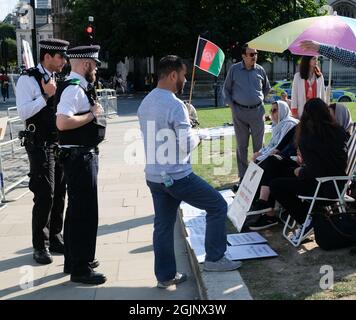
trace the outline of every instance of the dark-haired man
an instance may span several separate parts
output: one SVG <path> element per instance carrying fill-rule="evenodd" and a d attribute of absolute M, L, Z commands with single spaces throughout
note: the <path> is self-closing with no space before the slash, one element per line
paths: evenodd
<path fill-rule="evenodd" d="M 265 97 L 268 95 L 271 87 L 265 71 L 262 66 L 257 64 L 257 50 L 248 47 L 247 45 L 242 46 L 242 61 L 233 65 L 228 72 L 223 91 L 225 99 L 225 103 L 231 107 L 235 132 L 237 145 L 237 151 L 236 149 L 238 172 L 241 180 L 246 172 L 248 165 L 248 148 L 250 135 L 252 135 L 253 147 L 253 152 L 256 153 L 262 148 L 264 136 L 264 119 L 265 111 L 263 102 Z"/>
<path fill-rule="evenodd" d="M 34 204 L 32 212 L 32 239 L 34 251 L 33 257 L 39 264 L 48 264 L 52 262 L 51 252 L 63 254 L 64 248 L 62 235 L 64 202 L 66 189 L 64 179 L 63 171 L 60 165 L 55 161 L 54 152 L 58 139 L 56 125 L 54 96 L 56 91 L 56 85 L 55 74 L 61 71 L 66 62 L 66 52 L 69 42 L 58 39 L 48 39 L 39 42 L 40 52 L 40 62 L 37 67 L 26 70 L 17 82 L 16 101 L 19 116 L 25 122 L 27 135 L 24 141 L 30 164 L 30 175 L 29 187 L 34 195 Z M 49 250 L 47 245 L 49 239 Z"/>
<path fill-rule="evenodd" d="M 227 213 L 227 203 L 220 194 L 206 182 L 193 173 L 190 160 L 192 151 L 200 144 L 200 138 L 192 132 L 188 113 L 183 101 L 177 98 L 175 94 L 182 91 L 185 83 L 186 66 L 178 56 L 167 56 L 158 63 L 158 86 L 146 96 L 139 107 L 138 114 L 141 130 L 143 134 L 147 164 L 145 168 L 146 180 L 152 195 L 155 212 L 153 242 L 155 258 L 155 274 L 158 281 L 157 286 L 162 289 L 186 281 L 186 275 L 177 271 L 174 250 L 174 228 L 178 207 L 182 201 L 207 212 L 205 245 L 206 255 L 204 270 L 209 271 L 228 271 L 240 268 L 241 262 L 228 260 L 224 254 L 226 250 L 226 234 L 225 225 Z"/>

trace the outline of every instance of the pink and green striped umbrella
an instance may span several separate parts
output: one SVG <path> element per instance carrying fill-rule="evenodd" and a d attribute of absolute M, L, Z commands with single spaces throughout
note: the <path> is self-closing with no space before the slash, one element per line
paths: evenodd
<path fill-rule="evenodd" d="M 350 50 L 356 51 L 356 19 L 334 15 L 328 15 L 301 19 L 285 24 L 273 29 L 266 33 L 256 38 L 248 43 L 249 47 L 264 51 L 280 53 L 288 49 L 294 54 L 299 55 L 318 55 L 318 53 L 309 51 L 309 52 L 301 50 L 299 47 L 300 42 L 304 40 L 313 40 L 321 43 L 339 47 Z"/>

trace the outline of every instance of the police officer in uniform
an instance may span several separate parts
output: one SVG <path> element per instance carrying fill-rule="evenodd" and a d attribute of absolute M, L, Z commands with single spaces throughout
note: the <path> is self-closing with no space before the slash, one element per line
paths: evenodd
<path fill-rule="evenodd" d="M 57 145 L 58 138 L 56 126 L 56 112 L 54 102 L 56 87 L 55 74 L 61 71 L 66 62 L 66 52 L 69 42 L 57 39 L 48 39 L 39 42 L 40 52 L 40 62 L 37 67 L 25 70 L 17 82 L 16 102 L 20 118 L 25 122 L 26 130 L 21 132 L 23 137 L 30 164 L 30 175 L 29 187 L 34 195 L 34 204 L 32 212 L 32 239 L 34 251 L 33 257 L 39 264 L 48 264 L 53 261 L 50 252 L 64 254 L 64 248 L 63 239 L 61 233 L 63 225 L 63 214 L 66 189 L 62 167 L 55 161 L 54 152 Z"/>
<path fill-rule="evenodd" d="M 90 89 L 95 80 L 100 46 L 84 46 L 68 49 L 68 56 L 70 60 L 72 70 L 68 78 L 58 89 L 56 94 L 59 100 L 57 111 L 57 127 L 59 131 L 60 154 L 63 162 L 68 192 L 68 205 L 66 213 L 64 230 L 65 250 L 65 257 L 64 272 L 71 272 L 71 281 L 89 284 L 102 284 L 107 280 L 103 274 L 95 272 L 90 262 L 94 260 L 95 254 L 98 220 L 97 182 L 98 166 L 98 145 L 104 138 L 106 125 L 102 107 L 95 101 L 95 97 Z"/>

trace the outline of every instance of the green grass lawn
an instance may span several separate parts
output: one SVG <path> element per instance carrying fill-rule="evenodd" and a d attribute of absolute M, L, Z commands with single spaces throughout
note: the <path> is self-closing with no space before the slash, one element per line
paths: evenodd
<path fill-rule="evenodd" d="M 238 179 L 236 157 L 236 141 L 234 136 L 232 139 L 225 139 L 213 141 L 204 141 L 200 147 L 193 153 L 193 168 L 195 173 L 202 177 L 216 188 L 228 187 L 235 183 Z M 220 107 L 218 108 L 206 108 L 197 110 L 201 128 L 206 128 L 220 126 L 226 123 L 232 123 L 232 117 L 230 108 L 226 107 Z M 356 121 L 356 102 L 346 104 L 352 114 L 352 118 Z M 250 138 L 249 153 L 249 160 L 252 156 L 252 142 Z M 268 143 L 271 137 L 271 133 L 265 134 L 265 143 Z M 265 105 L 266 113 L 268 115 L 272 105 Z"/>
<path fill-rule="evenodd" d="M 194 172 L 203 178 L 216 188 L 220 188 L 229 187 L 238 181 L 236 154 L 236 143 L 235 136 L 221 139 L 222 140 L 204 141 L 195 151 L 193 155 L 193 168 Z M 232 123 L 232 117 L 230 107 L 220 107 L 218 108 L 206 108 L 197 110 L 200 124 L 200 128 L 209 128 L 223 125 L 225 123 Z M 252 139 L 250 139 L 249 152 L 249 160 L 252 156 Z M 265 135 L 265 142 L 269 141 L 271 134 L 269 133 Z M 266 105 L 266 113 L 269 113 L 271 105 Z"/>
<path fill-rule="evenodd" d="M 356 263 L 354 257 L 349 254 L 349 249 L 330 251 L 322 251 L 313 240 L 302 245 L 298 250 L 288 244 L 282 236 L 282 224 L 273 229 L 264 230 L 260 233 L 267 239 L 270 246 L 278 253 L 278 257 L 271 259 L 252 260 L 244 261 L 243 267 L 240 272 L 253 298 L 259 300 L 284 300 L 289 299 L 306 300 L 315 300 L 356 299 Z M 194 164 L 194 171 L 214 186 L 218 188 L 229 187 L 237 178 L 235 148 L 235 137 L 232 137 L 232 144 L 227 143 L 228 148 L 223 149 L 224 141 L 205 142 L 196 151 L 194 156 L 199 157 L 199 161 Z M 227 122 L 232 123 L 231 112 L 229 108 L 211 108 L 197 110 L 202 128 L 220 126 Z M 331 265 L 334 269 L 335 284 L 333 290 L 321 290 L 320 285 L 320 268 L 325 265 Z M 227 153 L 225 166 L 231 171 L 225 174 L 216 173 L 216 169 L 222 165 L 209 164 L 209 160 L 220 157 L 223 153 Z M 356 119 L 356 103 L 349 103 L 348 106 L 355 121 Z M 228 219 L 227 228 L 227 233 L 236 233 L 236 229 Z M 269 133 L 265 138 L 265 143 L 271 138 Z M 266 105 L 266 114 L 270 109 L 270 105 Z M 251 144 L 250 145 L 250 156 L 252 155 Z"/>

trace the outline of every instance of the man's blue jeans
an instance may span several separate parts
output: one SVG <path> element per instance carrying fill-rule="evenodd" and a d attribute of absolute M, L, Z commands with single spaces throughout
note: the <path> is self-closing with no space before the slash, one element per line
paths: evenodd
<path fill-rule="evenodd" d="M 178 207 L 182 201 L 207 212 L 206 221 L 206 234 L 205 239 L 206 261 L 216 261 L 223 257 L 226 250 L 226 230 L 227 204 L 223 197 L 215 189 L 202 179 L 193 173 L 184 178 L 179 180 L 175 180 L 173 185 L 168 188 L 159 183 L 147 182 L 152 194 L 155 212 L 153 242 L 155 258 L 155 274 L 158 281 L 166 281 L 174 278 L 176 273 L 176 265 L 174 249 L 174 226 L 176 219 Z"/>

